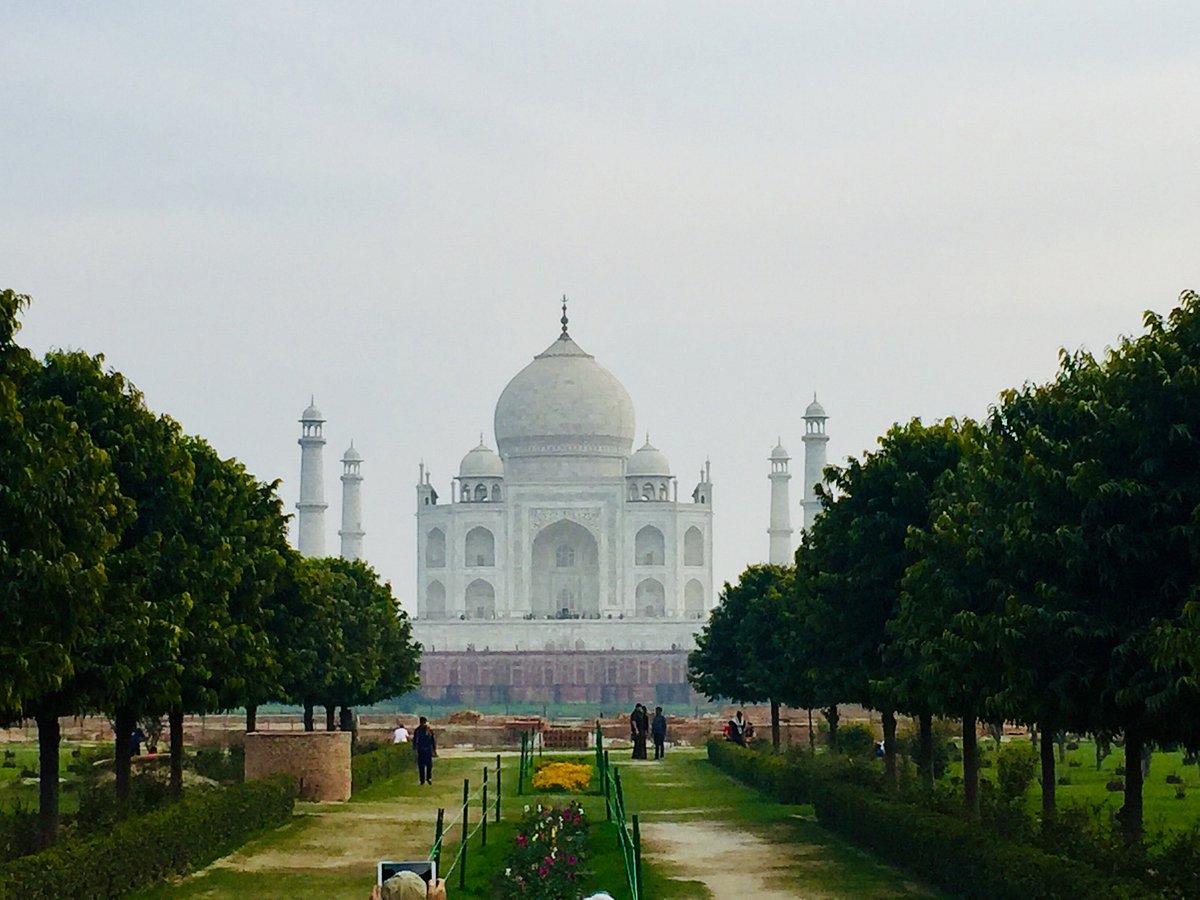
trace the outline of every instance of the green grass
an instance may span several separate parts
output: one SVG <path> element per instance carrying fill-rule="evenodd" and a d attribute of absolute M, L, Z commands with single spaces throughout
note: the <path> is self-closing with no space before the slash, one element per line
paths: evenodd
<path fill-rule="evenodd" d="M 1150 773 L 1144 784 L 1144 821 L 1148 830 L 1182 831 L 1196 825 L 1200 819 L 1200 768 L 1194 765 L 1184 766 L 1182 753 L 1155 751 L 1152 757 Z M 1117 777 L 1115 769 L 1125 763 L 1123 750 L 1115 747 L 1103 761 L 1099 772 L 1095 765 L 1095 744 L 1091 741 L 1080 741 L 1078 750 L 1067 750 L 1067 764 L 1059 763 L 1056 746 L 1056 779 L 1066 776 L 1072 781 L 1069 785 L 1056 784 L 1056 797 L 1059 804 L 1072 802 L 1099 805 L 1114 814 L 1123 803 L 1123 792 L 1108 792 L 1105 784 Z M 995 742 L 989 739 L 979 741 L 981 749 L 992 763 L 991 767 L 981 769 L 981 778 L 995 780 Z M 1026 797 L 1027 810 L 1034 815 L 1041 814 L 1040 784 L 1035 780 Z M 1183 778 L 1184 799 L 1176 799 L 1176 785 L 1166 783 L 1166 776 L 1173 773 Z M 961 763 L 952 763 L 947 775 L 961 777 Z M 1077 762 L 1078 766 L 1070 766 L 1071 761 Z"/>

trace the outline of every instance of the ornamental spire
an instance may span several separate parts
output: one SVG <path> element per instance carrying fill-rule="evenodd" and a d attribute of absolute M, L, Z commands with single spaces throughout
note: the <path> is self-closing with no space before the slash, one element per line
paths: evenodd
<path fill-rule="evenodd" d="M 560 320 L 562 328 L 562 333 L 560 339 L 565 339 L 569 338 L 568 329 L 567 302 L 567 298 L 565 293 L 562 298 L 562 316 Z"/>

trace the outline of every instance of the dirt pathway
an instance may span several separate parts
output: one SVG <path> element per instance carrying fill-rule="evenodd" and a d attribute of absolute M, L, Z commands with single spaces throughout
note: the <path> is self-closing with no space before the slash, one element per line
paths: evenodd
<path fill-rule="evenodd" d="M 809 808 L 770 803 L 709 765 L 701 756 L 677 754 L 660 763 L 633 763 L 622 766 L 628 809 L 639 809 L 645 857 L 673 878 L 700 883 L 714 900 L 781 900 L 841 898 L 916 898 L 936 895 L 820 828 L 813 819 Z"/>

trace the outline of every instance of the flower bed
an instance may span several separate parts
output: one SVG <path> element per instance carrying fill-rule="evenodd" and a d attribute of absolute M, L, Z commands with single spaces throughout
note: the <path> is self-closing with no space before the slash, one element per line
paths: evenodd
<path fill-rule="evenodd" d="M 557 790 L 578 793 L 585 792 L 591 780 L 593 768 L 590 764 L 557 761 L 541 766 L 535 773 L 532 780 L 533 787 L 539 790 L 548 791 Z"/>
<path fill-rule="evenodd" d="M 507 858 L 504 873 L 498 878 L 496 895 L 507 900 L 569 900 L 583 896 L 579 884 L 587 843 L 587 825 L 582 808 L 576 801 L 560 808 L 538 805 L 534 808 L 526 807 L 524 817 L 520 820 L 514 847 Z"/>

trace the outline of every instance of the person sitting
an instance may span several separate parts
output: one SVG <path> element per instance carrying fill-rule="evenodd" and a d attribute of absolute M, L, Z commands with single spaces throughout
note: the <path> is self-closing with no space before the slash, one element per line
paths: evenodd
<path fill-rule="evenodd" d="M 729 739 L 742 746 L 746 746 L 749 724 L 740 709 L 735 714 L 734 718 L 728 722 L 729 734 Z"/>

